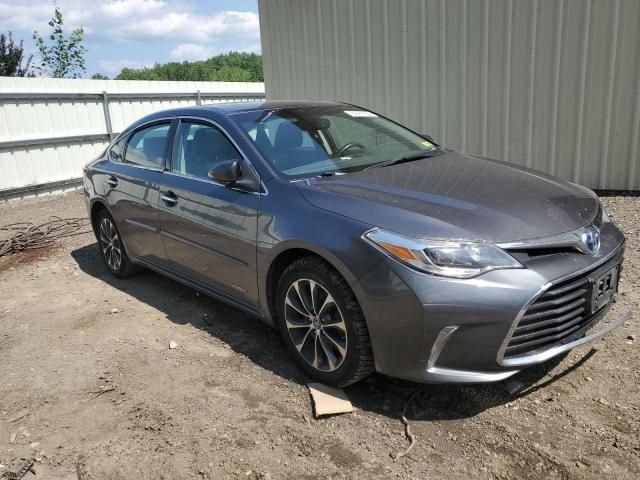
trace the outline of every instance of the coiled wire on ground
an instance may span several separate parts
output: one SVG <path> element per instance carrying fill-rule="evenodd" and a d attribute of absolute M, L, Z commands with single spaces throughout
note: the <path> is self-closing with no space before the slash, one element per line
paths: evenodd
<path fill-rule="evenodd" d="M 0 227 L 0 257 L 29 249 L 34 249 L 46 247 L 51 245 L 61 238 L 92 232 L 83 228 L 89 226 L 89 219 L 85 218 L 63 218 L 52 216 L 50 221 L 37 225 L 30 222 L 20 222 L 6 225 Z"/>

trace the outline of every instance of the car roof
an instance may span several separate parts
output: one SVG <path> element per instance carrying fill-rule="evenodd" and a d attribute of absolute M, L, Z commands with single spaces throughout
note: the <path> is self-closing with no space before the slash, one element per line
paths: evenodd
<path fill-rule="evenodd" d="M 232 114 L 250 111 L 263 111 L 276 110 L 284 108 L 299 108 L 319 106 L 344 106 L 345 103 L 324 101 L 308 101 L 288 100 L 284 101 L 270 100 L 272 101 L 234 102 L 229 102 L 219 103 L 196 107 L 196 109 L 214 110 L 228 114 Z"/>
<path fill-rule="evenodd" d="M 343 107 L 349 104 L 337 102 L 321 101 L 303 101 L 289 100 L 287 101 L 264 101 L 242 102 L 223 102 L 199 106 L 182 107 L 158 111 L 148 115 L 140 119 L 127 127 L 122 133 L 128 132 L 148 122 L 169 117 L 176 117 L 184 115 L 199 115 L 212 118 L 230 116 L 244 112 L 257 111 L 265 111 L 276 110 L 286 108 L 299 108 L 319 106 L 329 107 L 334 106 Z"/>

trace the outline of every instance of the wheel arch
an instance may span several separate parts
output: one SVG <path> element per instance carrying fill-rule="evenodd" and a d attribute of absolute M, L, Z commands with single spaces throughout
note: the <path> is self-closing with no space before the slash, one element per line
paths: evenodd
<path fill-rule="evenodd" d="M 90 212 L 90 219 L 93 231 L 97 236 L 97 227 L 96 220 L 98 215 L 101 211 L 105 210 L 113 217 L 108 207 L 105 202 L 100 199 L 95 199 L 91 201 Z"/>
<path fill-rule="evenodd" d="M 341 275 L 350 286 L 354 283 L 357 279 L 350 271 L 336 256 L 314 244 L 303 242 L 297 242 L 293 243 L 286 242 L 287 244 L 282 246 L 273 254 L 272 259 L 268 265 L 264 281 L 264 285 L 265 299 L 271 323 L 275 325 L 276 311 L 275 299 L 276 295 L 278 282 L 286 268 L 292 263 L 301 258 L 312 256 L 318 257 L 329 265 Z M 352 289 L 358 301 L 360 301 L 356 292 Z"/>

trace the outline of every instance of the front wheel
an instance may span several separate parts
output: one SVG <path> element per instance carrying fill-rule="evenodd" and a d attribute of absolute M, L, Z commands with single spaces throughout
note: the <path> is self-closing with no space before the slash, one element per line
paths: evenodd
<path fill-rule="evenodd" d="M 363 313 L 354 295 L 346 281 L 327 263 L 316 257 L 305 257 L 291 264 L 284 272 L 279 282 L 276 300 L 279 327 L 285 343 L 300 366 L 313 378 L 324 383 L 336 386 L 347 386 L 360 380 L 373 372 L 374 368 L 372 349 Z"/>

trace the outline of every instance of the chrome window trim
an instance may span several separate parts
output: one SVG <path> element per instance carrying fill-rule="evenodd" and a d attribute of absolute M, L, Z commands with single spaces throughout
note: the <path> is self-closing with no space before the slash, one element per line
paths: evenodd
<path fill-rule="evenodd" d="M 267 188 L 261 183 L 264 192 L 253 192 L 227 186 L 216 181 L 212 179 L 206 179 L 199 177 L 187 174 L 183 174 L 179 172 L 175 172 L 168 170 L 166 170 L 161 173 L 168 175 L 171 175 L 186 179 L 193 180 L 221 188 L 234 190 L 246 194 L 262 196 L 269 194 Z M 174 187 L 178 189 L 185 190 L 181 187 Z"/>
<path fill-rule="evenodd" d="M 121 163 L 122 165 L 126 165 L 135 168 L 150 171 L 162 173 L 164 170 L 160 168 L 146 166 L 140 165 L 124 162 L 115 162 L 117 163 Z"/>
<path fill-rule="evenodd" d="M 171 169 L 164 168 L 164 169 L 142 166 L 124 162 L 118 162 L 111 159 L 111 148 L 121 139 L 123 134 L 127 136 L 154 123 L 160 123 L 164 121 L 183 120 L 193 120 L 205 123 L 219 129 L 232 144 L 245 161 L 249 164 L 255 175 L 260 179 L 261 192 L 248 192 L 244 190 L 232 188 L 237 191 L 250 194 L 264 196 L 268 195 L 268 190 L 261 177 L 258 173 L 253 164 L 226 129 L 217 122 L 208 118 L 195 115 L 177 115 L 158 118 L 140 124 L 130 131 L 122 132 L 107 148 L 107 160 L 112 163 L 117 163 L 147 170 L 166 173 L 179 176 L 183 178 L 193 179 L 225 188 L 229 188 L 224 185 L 211 179 L 205 179 L 172 171 Z M 172 157 L 167 160 L 172 160 Z"/>
<path fill-rule="evenodd" d="M 163 173 L 187 179 L 195 180 L 204 183 L 208 184 L 212 184 L 216 186 L 225 187 L 225 185 L 212 179 L 204 179 L 204 178 L 189 174 L 184 174 L 180 172 L 175 172 L 171 170 L 167 170 Z"/>
<path fill-rule="evenodd" d="M 132 164 L 120 162 L 113 161 L 109 160 L 110 163 L 125 165 L 129 167 L 161 173 L 165 171 L 162 169 Z M 106 174 L 118 176 L 118 177 L 127 176 L 127 175 L 120 172 L 114 172 L 109 170 L 93 167 L 93 170 Z"/>
<path fill-rule="evenodd" d="M 506 349 L 511 338 L 520 321 L 530 306 L 552 286 L 596 269 L 603 265 L 620 253 L 620 249 L 625 244 L 623 239 L 611 252 L 601 259 L 591 265 L 551 281 L 541 286 L 537 292 L 531 297 L 519 311 L 498 351 L 496 362 L 501 366 L 512 367 L 516 365 L 528 365 L 540 362 L 547 353 L 559 347 L 551 347 L 536 354 L 519 357 L 516 362 L 509 360 L 505 361 L 504 356 Z M 545 360 L 561 353 L 567 350 L 562 350 L 551 354 L 550 357 L 544 358 Z M 571 345 L 576 343 L 576 341 L 566 345 Z M 572 348 L 578 345 L 574 345 L 568 349 Z"/>

